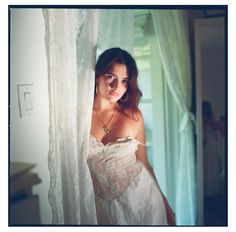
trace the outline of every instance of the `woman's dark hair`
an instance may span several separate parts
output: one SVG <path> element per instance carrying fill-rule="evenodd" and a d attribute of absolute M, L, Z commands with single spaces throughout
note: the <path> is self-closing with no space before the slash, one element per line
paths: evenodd
<path fill-rule="evenodd" d="M 95 69 L 95 77 L 96 79 L 101 76 L 108 72 L 112 69 L 113 65 L 117 63 L 126 65 L 128 76 L 129 82 L 127 90 L 123 96 L 124 96 L 125 101 L 121 101 L 123 97 L 118 102 L 119 105 L 122 113 L 125 113 L 126 110 L 130 110 L 133 115 L 139 111 L 138 106 L 139 101 L 142 95 L 137 82 L 138 71 L 135 60 L 134 59 L 127 51 L 123 50 L 120 48 L 111 48 L 106 50 L 99 56 Z M 126 94 L 127 96 L 127 100 L 126 98 Z"/>

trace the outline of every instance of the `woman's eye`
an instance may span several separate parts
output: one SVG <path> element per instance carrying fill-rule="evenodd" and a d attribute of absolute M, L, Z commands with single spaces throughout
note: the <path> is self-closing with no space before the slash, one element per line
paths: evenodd
<path fill-rule="evenodd" d="M 127 80 L 123 80 L 123 84 L 128 85 L 129 81 Z"/>
<path fill-rule="evenodd" d="M 106 79 L 110 81 L 114 79 L 114 76 L 109 74 L 107 74 L 105 75 Z"/>

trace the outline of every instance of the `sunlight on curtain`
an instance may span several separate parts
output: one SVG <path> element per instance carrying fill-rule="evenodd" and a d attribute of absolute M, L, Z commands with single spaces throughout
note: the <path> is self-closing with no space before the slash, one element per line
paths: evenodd
<path fill-rule="evenodd" d="M 148 159 L 154 171 L 162 191 L 166 196 L 166 180 L 167 178 L 166 171 L 165 130 L 164 94 L 162 66 L 160 58 L 160 53 L 156 41 L 156 37 L 153 26 L 152 18 L 149 10 L 138 10 L 135 19 L 135 31 L 134 54 L 139 71 L 138 82 L 143 94 L 139 106 L 143 114 L 144 118 L 146 137 L 146 142 Z M 168 202 L 173 203 L 169 201 L 170 197 L 168 195 Z"/>
<path fill-rule="evenodd" d="M 99 55 L 105 50 L 112 47 L 119 47 L 127 51 L 131 54 L 133 53 L 134 31 L 134 10 L 130 10 L 122 9 L 123 10 L 115 9 L 104 9 L 100 11 L 100 21 L 98 34 L 97 55 Z"/>
<path fill-rule="evenodd" d="M 45 37 L 48 61 L 50 124 L 49 132 L 50 142 L 48 163 L 50 172 L 50 180 L 49 201 L 52 208 L 53 218 L 53 223 L 58 224 L 97 224 L 92 183 L 87 163 L 89 132 L 90 134 L 91 116 L 93 99 L 94 81 L 95 49 L 97 38 L 97 26 L 99 14 L 97 10 L 75 9 L 43 9 L 45 21 L 46 34 Z"/>
<path fill-rule="evenodd" d="M 93 189 L 90 175 L 87 164 L 88 146 L 91 121 L 94 87 L 94 71 L 96 55 L 96 50 L 99 54 L 106 49 L 112 47 L 117 46 L 132 52 L 133 46 L 133 34 L 134 20 L 132 12 L 128 10 L 115 10 L 57 9 L 48 9 L 43 11 L 44 13 L 46 33 L 46 45 L 48 60 L 49 82 L 50 122 L 49 134 L 50 140 L 49 160 L 50 180 L 49 200 L 53 213 L 53 223 L 58 224 L 97 224 Z M 100 14 L 102 20 L 99 24 Z"/>
<path fill-rule="evenodd" d="M 53 223 L 62 224 L 97 224 L 92 183 L 87 164 L 88 147 L 92 110 L 94 87 L 94 70 L 96 53 L 101 54 L 105 49 L 116 46 L 122 48 L 133 54 L 134 32 L 134 11 L 130 10 L 53 9 L 46 9 L 44 13 L 46 28 L 46 44 L 48 60 L 50 116 L 50 126 L 49 130 L 50 142 L 49 160 L 50 180 L 49 200 L 53 211 Z M 165 96 L 168 101 L 168 107 L 167 112 L 177 117 L 171 119 L 167 117 L 168 122 L 169 143 L 173 146 L 165 152 L 159 152 L 167 156 L 165 173 L 172 173 L 171 177 L 166 176 L 167 190 L 174 199 L 178 225 L 190 225 L 195 223 L 196 215 L 196 187 L 194 157 L 193 133 L 189 110 L 191 99 L 191 78 L 187 31 L 184 25 L 183 11 L 168 11 L 152 10 L 156 35 L 152 37 L 160 47 L 151 46 L 151 60 L 152 66 L 159 67 L 154 60 L 156 53 L 160 53 L 161 60 L 163 65 L 166 82 L 173 98 Z M 156 98 L 154 86 L 151 86 L 153 97 L 147 90 L 146 100 L 152 97 Z M 152 76 L 156 75 L 156 69 L 151 68 Z M 163 123 L 164 112 L 158 120 L 162 118 L 159 123 Z M 167 136 L 162 132 L 158 132 L 159 136 Z M 158 99 L 159 109 L 161 104 L 162 100 Z M 99 24 L 99 11 L 101 15 L 101 20 Z M 161 91 L 162 85 L 157 89 Z"/>
<path fill-rule="evenodd" d="M 172 173 L 175 169 L 174 178 L 170 181 L 168 178 L 167 182 L 176 186 L 176 193 L 175 206 L 177 225 L 194 225 L 196 222 L 196 176 L 194 140 L 193 135 L 194 135 L 192 122 L 193 116 L 189 111 L 191 102 L 191 70 L 187 23 L 187 19 L 184 11 L 176 10 L 153 10 L 151 11 L 153 18 L 155 31 L 164 71 L 164 77 L 174 101 L 168 101 L 168 108 L 171 109 L 176 120 L 173 120 L 173 117 L 169 117 L 169 125 L 167 125 L 168 129 L 172 130 L 172 134 L 175 135 L 169 143 L 178 145 L 176 150 L 170 149 L 168 150 L 175 153 L 167 154 L 169 160 L 167 173 Z"/>

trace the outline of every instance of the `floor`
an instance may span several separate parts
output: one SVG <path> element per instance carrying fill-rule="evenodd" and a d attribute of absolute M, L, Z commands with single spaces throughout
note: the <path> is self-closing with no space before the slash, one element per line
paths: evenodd
<path fill-rule="evenodd" d="M 204 201 L 204 222 L 205 226 L 227 226 L 227 198 L 223 196 L 216 196 L 212 197 L 206 197 Z"/>

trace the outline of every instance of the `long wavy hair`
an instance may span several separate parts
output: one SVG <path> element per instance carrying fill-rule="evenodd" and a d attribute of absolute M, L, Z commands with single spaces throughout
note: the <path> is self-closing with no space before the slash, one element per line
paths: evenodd
<path fill-rule="evenodd" d="M 142 93 L 138 86 L 137 79 L 138 75 L 138 71 L 136 63 L 134 59 L 127 51 L 123 50 L 120 48 L 111 48 L 106 50 L 100 55 L 96 64 L 95 71 L 95 77 L 96 79 L 108 72 L 112 69 L 113 65 L 117 63 L 119 64 L 123 64 L 125 65 L 127 69 L 129 82 L 128 83 L 128 87 L 125 93 L 122 97 L 118 102 L 119 107 L 120 105 L 120 110 L 122 113 L 128 115 L 124 112 L 130 111 L 133 117 L 134 117 L 135 113 L 139 112 L 138 106 Z"/>

